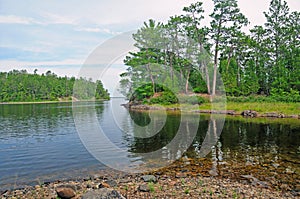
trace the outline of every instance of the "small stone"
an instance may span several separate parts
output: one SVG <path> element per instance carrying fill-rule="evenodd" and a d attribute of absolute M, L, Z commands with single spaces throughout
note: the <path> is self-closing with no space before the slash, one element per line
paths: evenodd
<path fill-rule="evenodd" d="M 178 183 L 175 181 L 171 181 L 170 180 L 169 185 L 174 186 Z"/>
<path fill-rule="evenodd" d="M 184 173 L 176 173 L 175 178 L 186 178 L 188 176 Z"/>
<path fill-rule="evenodd" d="M 287 167 L 289 168 L 286 168 L 286 173 L 289 174 L 293 174 L 294 172 L 291 168 Z"/>
<path fill-rule="evenodd" d="M 91 178 L 92 180 L 96 180 L 101 178 L 101 176 L 97 174 L 93 175 Z"/>
<path fill-rule="evenodd" d="M 209 173 L 211 176 L 218 176 L 219 175 L 218 172 L 217 172 L 214 170 L 210 170 Z"/>
<path fill-rule="evenodd" d="M 86 187 L 88 188 L 92 188 L 91 184 L 87 184 Z"/>
<path fill-rule="evenodd" d="M 139 191 L 145 192 L 149 192 L 150 190 L 149 186 L 146 184 L 141 184 L 138 189 L 139 189 Z"/>
<path fill-rule="evenodd" d="M 113 180 L 108 180 L 104 182 L 107 184 L 111 187 L 116 187 L 117 186 L 117 182 Z"/>
<path fill-rule="evenodd" d="M 112 189 L 104 188 L 102 189 L 94 190 L 90 190 L 86 192 L 86 193 L 82 195 L 82 199 L 126 199 L 117 191 Z"/>
<path fill-rule="evenodd" d="M 262 181 L 258 181 L 257 184 L 258 186 L 264 188 L 268 188 L 269 186 L 267 182 Z"/>
<path fill-rule="evenodd" d="M 298 184 L 296 185 L 294 190 L 298 192 L 300 192 L 300 185 Z"/>
<path fill-rule="evenodd" d="M 105 182 L 103 182 L 99 184 L 98 188 L 110 188 L 110 185 Z"/>
<path fill-rule="evenodd" d="M 141 177 L 144 181 L 145 182 L 157 182 L 157 180 L 155 176 L 151 175 L 145 175 Z"/>
<path fill-rule="evenodd" d="M 278 168 L 280 165 L 277 163 L 273 163 L 272 166 L 276 168 Z"/>
<path fill-rule="evenodd" d="M 76 196 L 76 194 L 75 190 L 72 185 L 64 185 L 57 187 L 56 190 L 58 197 L 62 198 L 63 199 L 67 199 L 72 198 Z"/>
<path fill-rule="evenodd" d="M 290 188 L 287 184 L 283 184 L 279 187 L 283 190 L 290 190 Z"/>

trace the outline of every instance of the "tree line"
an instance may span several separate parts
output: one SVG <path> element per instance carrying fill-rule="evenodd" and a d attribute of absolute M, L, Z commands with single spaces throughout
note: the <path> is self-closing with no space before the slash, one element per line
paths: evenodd
<path fill-rule="evenodd" d="M 44 74 L 39 75 L 35 69 L 34 74 L 30 74 L 25 70 L 13 70 L 9 72 L 0 72 L 0 102 L 21 102 L 44 101 L 56 101 L 60 99 L 66 100 L 70 100 L 74 97 L 80 100 L 97 99 L 109 99 L 109 94 L 107 90 L 103 88 L 102 82 L 98 80 L 94 82 L 90 79 L 81 78 L 77 79 L 74 77 L 60 77 L 50 71 L 48 71 Z M 72 89 L 76 81 L 76 90 Z"/>
<path fill-rule="evenodd" d="M 130 52 L 124 61 L 128 67 L 126 72 L 121 75 L 120 90 L 125 95 L 141 98 L 147 98 L 164 91 L 170 89 L 179 93 L 187 93 L 191 92 L 204 93 L 214 96 L 224 89 L 228 96 L 251 96 L 255 95 L 268 96 L 284 101 L 300 101 L 300 11 L 291 12 L 285 0 L 271 0 L 269 8 L 264 14 L 267 22 L 262 26 L 254 26 L 248 33 L 242 29 L 249 25 L 249 21 L 238 7 L 237 0 L 213 0 L 215 10 L 210 15 L 211 22 L 209 26 L 203 26 L 204 12 L 202 1 L 183 8 L 185 14 L 178 16 L 171 16 L 167 23 L 156 22 L 151 19 L 133 35 L 138 52 Z M 167 75 L 163 71 L 168 71 Z"/>

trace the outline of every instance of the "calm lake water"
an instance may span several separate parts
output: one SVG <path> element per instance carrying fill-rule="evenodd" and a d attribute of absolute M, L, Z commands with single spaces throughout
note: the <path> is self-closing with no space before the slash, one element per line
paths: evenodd
<path fill-rule="evenodd" d="M 102 102 L 96 102 L 95 106 L 87 102 L 77 103 L 76 117 L 80 119 L 88 128 L 90 119 L 93 115 L 85 111 L 90 109 L 94 111 L 98 122 L 111 143 L 123 150 L 118 156 L 117 150 L 109 145 L 101 146 L 99 151 L 96 144 L 92 145 L 87 149 L 94 151 L 110 164 L 124 162 L 142 164 L 146 161 L 145 154 L 162 148 L 161 157 L 167 161 L 182 155 L 193 158 L 205 158 L 213 163 L 227 163 L 233 166 L 238 165 L 239 169 L 255 165 L 258 170 L 249 172 L 250 174 L 270 172 L 270 176 L 276 174 L 281 178 L 292 181 L 293 184 L 298 183 L 300 179 L 300 121 L 296 119 L 282 119 L 278 120 L 262 119 L 246 119 L 239 117 L 227 117 L 221 135 L 216 135 L 206 149 L 201 151 L 202 143 L 208 139 L 207 133 L 209 129 L 219 128 L 219 122 L 217 117 L 212 120 L 209 115 L 190 114 L 184 117 L 179 113 L 171 112 L 166 115 L 156 112 L 130 112 L 119 105 L 124 103 L 124 99 L 113 99 L 112 101 Z M 0 105 L 0 190 L 61 179 L 74 179 L 89 175 L 90 172 L 107 168 L 88 152 L 83 143 L 91 141 L 95 138 L 88 135 L 87 139 L 76 131 L 81 128 L 79 121 L 75 126 L 72 103 L 54 103 L 48 104 Z M 197 129 L 196 135 L 187 153 L 179 153 L 166 147 L 176 136 L 181 123 L 186 130 L 185 134 L 190 135 L 189 129 Z M 146 137 L 139 137 L 138 128 L 147 126 L 152 121 L 153 127 L 158 129 L 157 134 Z M 188 142 L 181 140 L 179 144 L 190 146 Z"/>

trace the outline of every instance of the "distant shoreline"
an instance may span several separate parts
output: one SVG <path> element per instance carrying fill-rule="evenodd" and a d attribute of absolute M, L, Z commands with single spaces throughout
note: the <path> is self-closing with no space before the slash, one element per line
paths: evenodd
<path fill-rule="evenodd" d="M 25 102 L 0 102 L 0 105 L 17 105 L 34 104 L 49 104 L 62 103 L 79 102 L 90 102 L 105 101 L 109 101 L 106 99 L 99 99 L 95 100 L 72 100 L 52 101 L 41 101 Z"/>

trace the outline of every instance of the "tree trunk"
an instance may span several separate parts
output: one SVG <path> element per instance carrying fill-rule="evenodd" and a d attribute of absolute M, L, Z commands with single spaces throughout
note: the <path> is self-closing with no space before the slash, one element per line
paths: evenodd
<path fill-rule="evenodd" d="M 153 89 L 153 93 L 156 93 L 155 84 L 154 78 L 151 72 L 150 68 L 150 64 L 149 63 L 145 66 L 147 66 L 147 69 L 152 83 Z"/>
<path fill-rule="evenodd" d="M 222 21 L 220 19 L 219 23 L 217 35 L 216 40 L 215 52 L 214 59 L 214 66 L 213 81 L 212 96 L 215 96 L 216 92 L 217 75 L 218 65 L 218 52 L 220 36 L 221 28 Z"/>
<path fill-rule="evenodd" d="M 217 47 L 218 45 L 218 41 L 217 41 L 215 53 L 214 64 L 213 80 L 213 84 L 212 93 L 213 97 L 216 93 L 216 89 L 217 73 L 218 66 L 217 63 L 218 65 L 217 61 L 218 53 Z"/>
<path fill-rule="evenodd" d="M 237 87 L 240 88 L 240 72 L 239 59 L 237 59 Z"/>
<path fill-rule="evenodd" d="M 186 94 L 188 94 L 189 81 L 190 73 L 190 69 L 188 69 L 188 72 L 186 78 L 185 91 Z"/>
<path fill-rule="evenodd" d="M 233 51 L 233 47 L 231 46 L 228 56 L 226 69 L 226 73 L 228 73 L 229 66 L 230 64 Z"/>
<path fill-rule="evenodd" d="M 210 81 L 210 79 L 207 65 L 206 64 L 205 62 L 204 67 L 205 71 L 206 81 L 208 92 L 209 96 L 211 94 Z"/>

